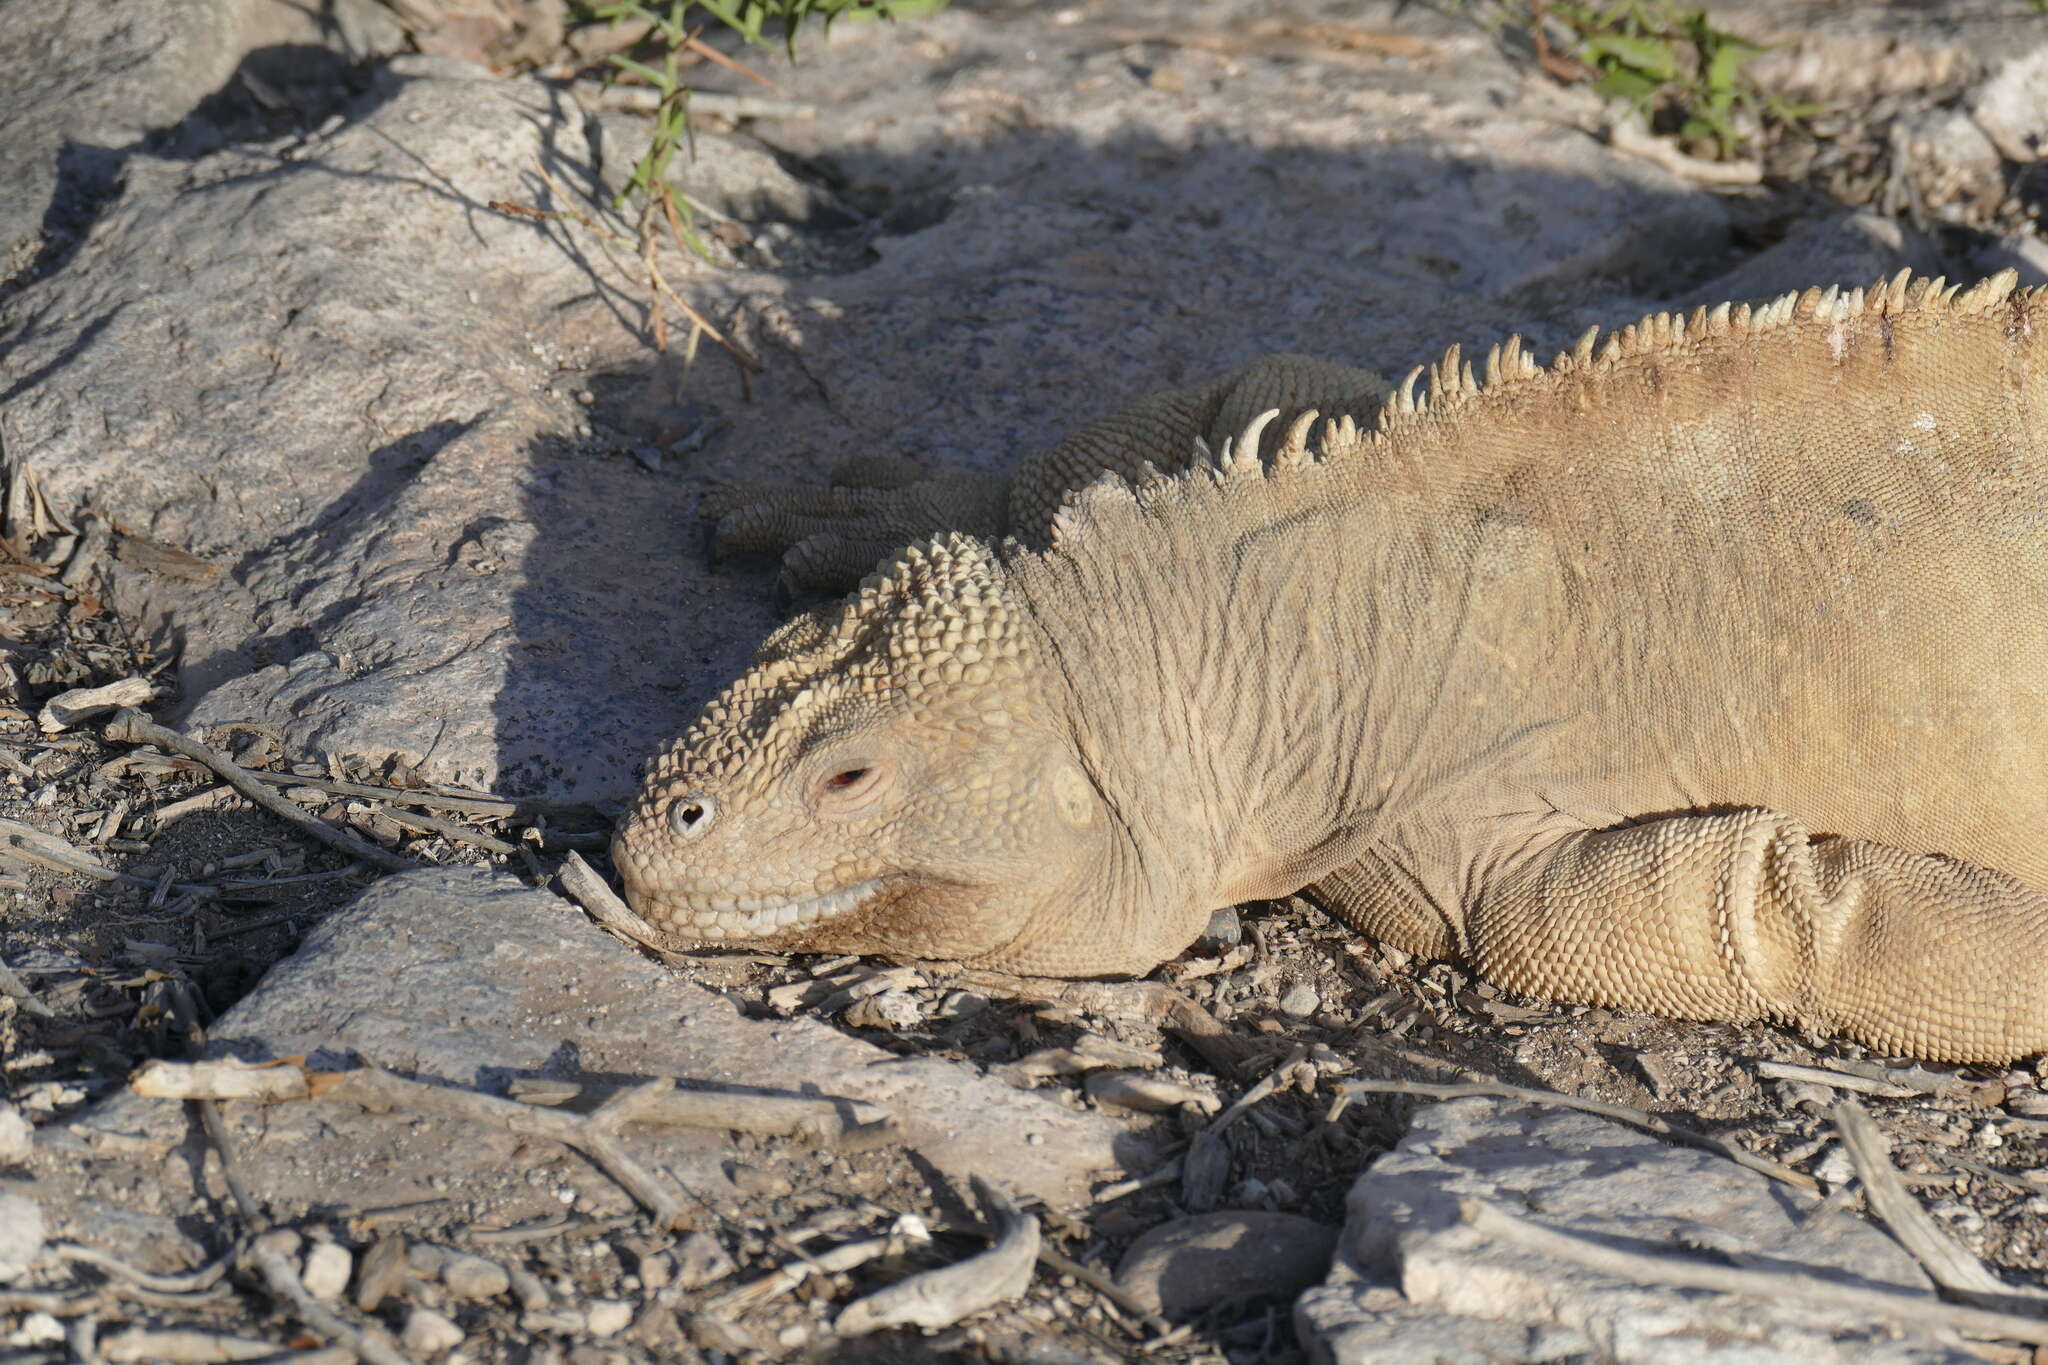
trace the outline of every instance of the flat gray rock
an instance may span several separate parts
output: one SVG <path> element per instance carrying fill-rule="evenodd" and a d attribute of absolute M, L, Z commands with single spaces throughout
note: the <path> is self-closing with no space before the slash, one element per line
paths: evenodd
<path fill-rule="evenodd" d="M 1401 1143 L 1362 1174 L 1348 1198 L 1349 1216 L 1331 1278 L 1296 1301 L 1297 1332 L 1316 1360 L 1342 1365 L 1434 1359 L 1532 1363 L 1583 1355 L 1647 1365 L 1852 1362 L 1923 1363 L 1970 1358 L 1921 1334 L 1896 1335 L 1863 1315 L 1804 1309 L 1731 1296 L 1637 1285 L 1490 1241 L 1459 1220 L 1459 1200 L 1476 1196 L 1549 1227 L 1672 1255 L 1697 1255 L 1719 1264 L 1800 1273 L 1864 1286 L 1932 1292 L 1913 1258 L 1879 1229 L 1860 1218 L 1833 1215 L 1802 1226 L 1799 1216 L 1814 1202 L 1716 1155 L 1672 1146 L 1618 1124 L 1565 1110 L 1470 1098 L 1419 1109 Z"/>
<path fill-rule="evenodd" d="M 1325 1277 L 1337 1239 L 1336 1229 L 1299 1215 L 1257 1210 L 1223 1210 L 1170 1220 L 1149 1230 L 1128 1247 L 1117 1269 L 1117 1285 L 1150 1311 L 1178 1318 L 1229 1299 L 1252 1295 L 1290 1297 Z"/>
<path fill-rule="evenodd" d="M 748 1020 L 723 997 L 678 979 L 590 924 L 567 902 L 502 875 L 453 870 L 402 874 L 383 880 L 324 923 L 211 1030 L 213 1051 L 253 1060 L 304 1054 L 316 1065 L 340 1066 L 356 1055 L 415 1078 L 498 1091 L 513 1077 L 545 1077 L 611 1084 L 652 1076 L 777 1093 L 839 1096 L 886 1105 L 903 1123 L 906 1147 L 961 1183 L 976 1173 L 1063 1207 L 1086 1203 L 1091 1176 L 1158 1159 L 1110 1118 L 1077 1112 L 939 1059 L 897 1057 L 810 1019 Z M 353 1106 L 318 1103 L 238 1107 L 247 1177 L 261 1198 L 294 1199 L 332 1179 L 308 1173 L 356 1164 L 349 1198 L 359 1207 L 397 1198 L 429 1178 L 465 1180 L 503 1160 L 504 1140 L 437 1121 L 367 1121 Z M 87 1145 L 152 1144 L 186 1129 L 180 1105 L 123 1094 L 71 1127 Z M 725 1188 L 726 1132 L 641 1135 L 628 1140 L 678 1171 L 693 1189 Z M 409 1130 L 418 1136 L 395 1144 L 390 1135 Z"/>
<path fill-rule="evenodd" d="M 322 14 L 288 0 L 184 0 L 170 4 L 110 4 L 102 0 L 36 0 L 0 5 L 0 153 L 0 279 L 11 273 L 10 254 L 26 266 L 43 231 L 65 238 L 87 225 L 103 200 L 118 191 L 124 160 L 148 138 L 178 128 L 206 98 L 221 92 L 253 53 L 253 73 L 269 97 L 289 97 L 296 80 L 331 82 L 344 62 L 401 50 L 404 33 L 370 0 L 346 0 L 321 6 Z M 206 146 L 209 133 L 194 125 L 165 140 L 187 155 Z"/>

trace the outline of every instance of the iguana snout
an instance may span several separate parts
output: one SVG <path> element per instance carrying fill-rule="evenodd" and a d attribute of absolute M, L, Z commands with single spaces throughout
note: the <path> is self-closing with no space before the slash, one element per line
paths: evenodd
<path fill-rule="evenodd" d="M 1013 963 L 1065 940 L 1045 921 L 1100 893 L 1116 835 L 1107 808 L 1080 765 L 1060 689 L 1044 668 L 1031 624 L 1009 600 L 992 557 L 977 541 L 949 537 L 905 552 L 848 602 L 794 622 L 770 641 L 752 669 L 707 708 L 697 724 L 659 758 L 613 846 L 630 904 L 654 926 L 686 941 Z"/>

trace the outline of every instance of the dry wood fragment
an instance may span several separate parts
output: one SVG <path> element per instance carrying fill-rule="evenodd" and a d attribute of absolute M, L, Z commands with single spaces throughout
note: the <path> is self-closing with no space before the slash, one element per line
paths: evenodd
<path fill-rule="evenodd" d="M 58 836 L 48 834 L 22 822 L 0 819 L 0 855 L 62 872 L 78 874 L 103 882 L 113 882 L 155 890 L 160 881 L 116 871 Z M 211 899 L 218 894 L 215 888 L 196 884 L 172 883 L 170 888 L 182 894 Z"/>
<path fill-rule="evenodd" d="M 590 1117 L 615 1131 L 628 1123 L 716 1129 L 795 1137 L 844 1150 L 859 1150 L 901 1137 L 896 1115 L 882 1106 L 851 1099 L 681 1088 L 674 1080 L 659 1079 L 626 1089 L 606 1100 Z"/>
<path fill-rule="evenodd" d="M 401 827 L 419 833 L 433 834 L 501 855 L 511 855 L 517 851 L 513 844 L 489 834 L 458 823 L 428 815 L 397 810 L 380 810 L 382 816 Z"/>
<path fill-rule="evenodd" d="M 1477 1199 L 1467 1198 L 1460 1203 L 1461 1217 L 1480 1233 L 1547 1257 L 1559 1259 L 1638 1284 L 1711 1290 L 1806 1308 L 1861 1313 L 1919 1331 L 1946 1328 L 1976 1336 L 2048 1345 L 2048 1320 L 1945 1303 L 1930 1295 L 1852 1285 L 1805 1275 L 1747 1269 L 1712 1264 L 1685 1256 L 1635 1252 L 1535 1223 Z"/>
<path fill-rule="evenodd" d="M 1695 1130 L 1632 1107 L 1596 1101 L 1559 1092 L 1528 1088 L 1492 1081 L 1445 1084 L 1400 1080 L 1362 1079 L 1339 1083 L 1339 1094 L 1396 1094 L 1441 1099 L 1489 1097 L 1572 1108 L 1628 1123 L 1717 1154 L 1766 1176 L 1817 1194 L 1821 1184 L 1814 1177 Z"/>
<path fill-rule="evenodd" d="M 235 1257 L 230 1253 L 192 1271 L 175 1274 L 158 1274 L 141 1270 L 95 1249 L 78 1244 L 58 1242 L 48 1247 L 49 1253 L 64 1261 L 90 1265 L 130 1284 L 165 1294 L 190 1294 L 208 1289 L 218 1282 Z"/>
<path fill-rule="evenodd" d="M 180 1100 L 248 1100 L 270 1103 L 307 1099 L 313 1092 L 309 1073 L 294 1060 L 269 1064 L 251 1064 L 232 1059 L 183 1063 L 154 1058 L 144 1063 L 130 1080 L 130 1089 L 143 1097 Z"/>
<path fill-rule="evenodd" d="M 992 1249 L 950 1266 L 918 1273 L 852 1303 L 838 1316 L 833 1329 L 842 1336 L 856 1336 L 897 1326 L 947 1327 L 979 1311 L 1019 1297 L 1028 1288 L 1040 1250 L 1041 1235 L 1037 1219 L 1019 1211 L 1004 1189 L 975 1175 L 971 1184 L 994 1218 L 997 1236 Z"/>
<path fill-rule="evenodd" d="M 1798 1081 L 1887 1098 L 1904 1098 L 1919 1092 L 1889 1082 L 1822 1068 L 1760 1060 L 1755 1066 L 1759 1075 L 1774 1079 Z"/>
<path fill-rule="evenodd" d="M 557 877 L 558 890 L 583 908 L 594 921 L 628 941 L 647 948 L 666 959 L 679 957 L 666 943 L 664 935 L 630 909 L 595 870 L 576 853 L 572 851 L 562 864 Z"/>
<path fill-rule="evenodd" d="M 128 677 L 100 687 L 72 689 L 59 694 L 48 701 L 38 715 L 38 727 L 45 734 L 54 734 L 111 711 L 144 705 L 155 695 L 155 686 L 143 677 Z"/>
<path fill-rule="evenodd" d="M 1868 1205 L 1939 1286 L 1960 1298 L 1984 1308 L 2012 1309 L 2025 1302 L 2048 1314 L 2048 1291 L 2008 1283 L 1999 1277 L 1934 1222 L 1907 1188 L 1890 1158 L 1889 1142 L 1868 1113 L 1853 1099 L 1843 1099 L 1833 1107 L 1832 1116 L 1863 1185 Z"/>
<path fill-rule="evenodd" d="M 168 1362 L 172 1365 L 214 1365 L 218 1362 L 257 1360 L 279 1354 L 281 1348 L 275 1343 L 192 1329 L 157 1329 L 131 1328 L 99 1342 L 98 1351 L 103 1360 L 120 1364 L 128 1362 Z"/>
<path fill-rule="evenodd" d="M 118 713 L 103 732 L 110 742 L 149 744 L 192 758 L 206 765 L 248 799 L 316 839 L 352 857 L 389 871 L 409 871 L 422 865 L 368 843 L 306 814 L 218 751 L 154 723 L 131 708 Z"/>
<path fill-rule="evenodd" d="M 1761 164 L 1752 160 L 1710 161 L 1688 155 L 1672 141 L 1653 135 L 1641 113 L 1631 113 L 1614 121 L 1608 129 L 1608 141 L 1616 150 L 1653 162 L 1682 179 L 1709 187 L 1743 187 L 1761 184 L 1763 173 Z"/>
<path fill-rule="evenodd" d="M 1279 1066 L 1247 1090 L 1194 1137 L 1182 1160 L 1181 1202 L 1194 1212 L 1205 1212 L 1217 1206 L 1230 1170 L 1230 1153 L 1222 1134 L 1250 1109 L 1296 1077 L 1297 1069 L 1307 1062 L 1309 1048 L 1297 1047 Z"/>
<path fill-rule="evenodd" d="M 904 1248 L 906 1237 L 915 1237 L 915 1232 L 907 1227 L 903 1231 L 894 1230 L 888 1235 L 844 1244 L 813 1255 L 798 1250 L 798 1258 L 763 1276 L 720 1294 L 705 1305 L 702 1311 L 713 1318 L 728 1319 L 750 1310 L 789 1292 L 813 1274 L 840 1274 L 886 1255 L 896 1254 Z"/>
<path fill-rule="evenodd" d="M 186 815 L 222 808 L 243 799 L 232 787 L 223 784 L 202 790 L 192 795 L 158 808 L 152 814 L 155 829 L 160 832 Z"/>
<path fill-rule="evenodd" d="M 55 1017 L 54 1011 L 40 1001 L 15 971 L 5 962 L 4 958 L 0 958 L 0 992 L 16 1000 L 25 1011 L 39 1018 L 50 1019 Z"/>

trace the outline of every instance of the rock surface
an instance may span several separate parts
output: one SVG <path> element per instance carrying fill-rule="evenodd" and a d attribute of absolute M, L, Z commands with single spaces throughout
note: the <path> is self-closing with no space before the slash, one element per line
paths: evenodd
<path fill-rule="evenodd" d="M 1200 1311 L 1223 1300 L 1247 1295 L 1290 1296 L 1319 1281 L 1328 1271 L 1338 1233 L 1332 1228 L 1299 1215 L 1253 1210 L 1224 1210 L 1171 1220 L 1148 1231 L 1127 1249 L 1117 1269 L 1117 1284 L 1151 1312 L 1177 1317 Z"/>
<path fill-rule="evenodd" d="M 1296 1302 L 1296 1329 L 1314 1359 L 1339 1365 L 1419 1360 L 1537 1362 L 1582 1354 L 1649 1365 L 1737 1362 L 1897 1362 L 1961 1361 L 1970 1357 L 1919 1334 L 1896 1335 L 1863 1315 L 1797 1308 L 1707 1293 L 1641 1286 L 1489 1241 L 1459 1220 L 1458 1201 L 1474 1195 L 1549 1227 L 1615 1241 L 1624 1247 L 1760 1269 L 1779 1269 L 1876 1287 L 1932 1291 L 1913 1259 L 1878 1228 L 1856 1217 L 1799 1218 L 1815 1202 L 1715 1155 L 1666 1145 L 1653 1137 L 1582 1113 L 1469 1098 L 1418 1110 L 1398 1147 L 1372 1164 L 1350 1192 L 1347 1224 L 1330 1278 Z"/>
<path fill-rule="evenodd" d="M 902 1120 L 910 1150 L 964 1184 L 969 1174 L 997 1172 L 1012 1189 L 1067 1207 L 1087 1202 L 1090 1175 L 1134 1163 L 1142 1171 L 1154 1157 L 1108 1118 L 1078 1113 L 940 1060 L 896 1057 L 809 1019 L 749 1021 L 722 997 L 678 979 L 590 925 L 552 893 L 524 889 L 510 876 L 448 870 L 387 877 L 308 936 L 303 948 L 213 1026 L 215 1051 L 254 1060 L 306 1054 L 316 1066 L 341 1066 L 358 1056 L 420 1079 L 498 1091 L 512 1077 L 547 1077 L 616 1086 L 631 1078 L 663 1077 L 780 1093 L 821 1093 L 885 1105 Z M 246 1177 L 259 1198 L 290 1200 L 342 1180 L 359 1208 L 429 1197 L 432 1180 L 483 1178 L 502 1163 L 512 1140 L 437 1120 L 396 1124 L 335 1104 L 292 1104 L 240 1116 Z M 180 1141 L 186 1128 L 179 1104 L 123 1094 L 71 1128 L 86 1147 Z M 643 1139 L 696 1190 L 729 1189 L 725 1132 L 658 1132 Z"/>

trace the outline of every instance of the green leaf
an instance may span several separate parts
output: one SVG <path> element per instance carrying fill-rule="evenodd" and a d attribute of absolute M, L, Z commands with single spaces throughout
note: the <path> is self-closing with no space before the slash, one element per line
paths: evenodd
<path fill-rule="evenodd" d="M 1603 98 L 1624 99 L 1637 104 L 1645 102 L 1654 96 L 1662 87 L 1662 83 L 1625 68 L 1618 68 L 1606 72 L 1594 86 L 1595 93 Z"/>
<path fill-rule="evenodd" d="M 1653 80 L 1660 82 L 1675 79 L 1679 70 L 1673 45 L 1669 40 L 1606 33 L 1587 36 L 1582 45 L 1585 54 L 1592 60 L 1606 65 L 1608 58 L 1634 68 Z"/>

